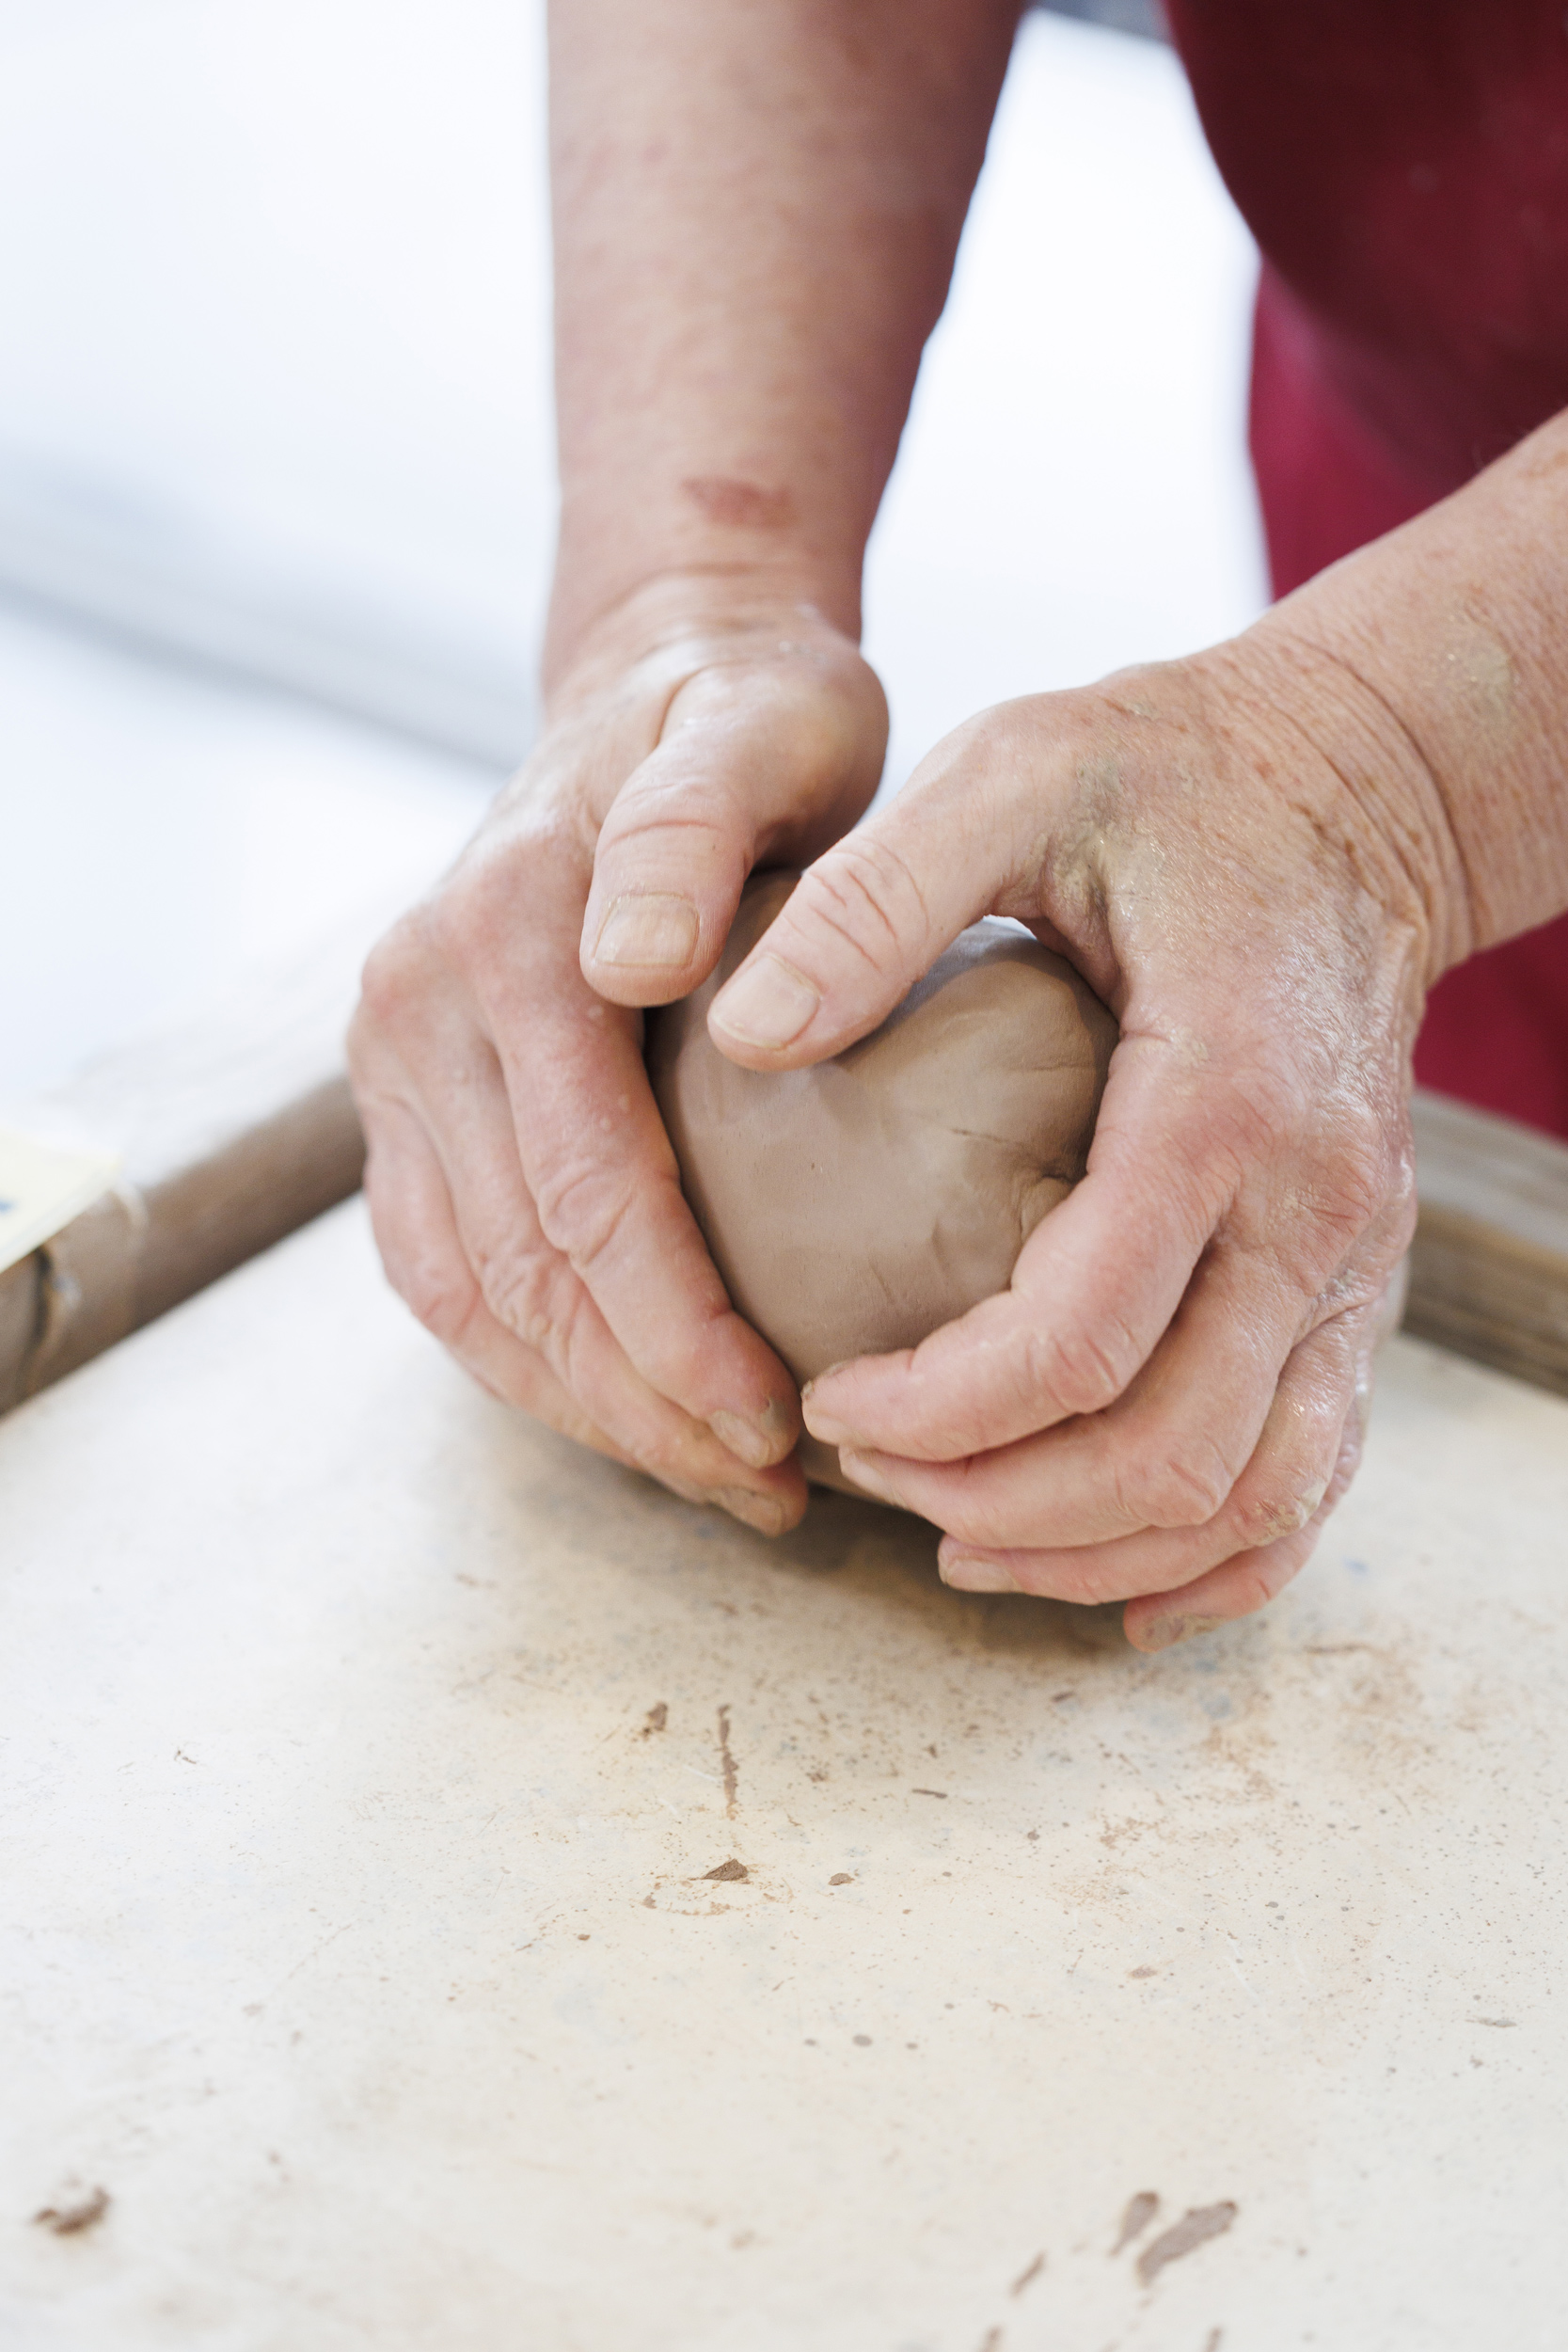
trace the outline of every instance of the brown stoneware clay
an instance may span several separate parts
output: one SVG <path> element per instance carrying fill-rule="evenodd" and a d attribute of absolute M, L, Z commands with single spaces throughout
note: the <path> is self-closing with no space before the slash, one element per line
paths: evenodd
<path fill-rule="evenodd" d="M 799 877 L 769 872 L 749 885 L 717 971 L 691 997 L 649 1015 L 647 1057 L 654 1089 L 680 1165 L 684 1189 L 736 1307 L 770 1342 L 801 1385 L 841 1359 L 909 1347 L 1007 1284 L 1022 1241 L 1082 1176 L 1117 1028 L 1114 1016 L 1068 963 L 1014 928 L 988 919 L 967 930 L 875 1032 L 829 1061 L 798 1071 L 759 1073 L 736 1066 L 712 1044 L 705 1020 L 712 999 L 781 909 Z M 817 1482 L 841 1485 L 836 1451 L 804 1439 L 801 1465 Z"/>

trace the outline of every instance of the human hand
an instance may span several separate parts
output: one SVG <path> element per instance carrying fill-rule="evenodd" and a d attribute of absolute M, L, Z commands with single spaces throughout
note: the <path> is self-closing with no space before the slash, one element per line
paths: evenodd
<path fill-rule="evenodd" d="M 725 1053 L 754 1070 L 798 1067 L 839 1051 L 877 1025 L 960 930 L 986 913 L 1017 918 L 1074 961 L 1122 1023 L 1085 1177 L 1024 1244 L 1009 1289 L 906 1353 L 836 1366 L 806 1391 L 805 1422 L 866 1489 L 942 1527 L 942 1573 L 957 1587 L 1125 1602 L 1128 1637 L 1147 1650 L 1262 1605 L 1305 1561 L 1358 1457 L 1371 1360 L 1415 1217 L 1407 1065 L 1427 977 L 1444 847 L 1427 780 L 1377 697 L 1271 618 L 1212 654 L 994 708 L 945 739 L 890 807 L 819 859 L 711 1009 L 710 1030 Z"/>
<path fill-rule="evenodd" d="M 731 1308 L 686 1204 L 642 1066 L 641 1007 L 676 999 L 703 981 L 720 951 L 745 878 L 758 856 L 812 857 L 855 820 L 875 788 L 886 740 L 882 691 L 850 643 L 811 610 L 727 581 L 656 584 L 602 627 L 553 697 L 542 742 L 441 886 L 391 930 L 371 957 L 351 1039 L 351 1073 L 370 1148 L 365 1188 L 388 1277 L 422 1322 L 496 1394 L 698 1502 L 716 1502 L 768 1534 L 796 1522 L 804 1507 L 796 1391 L 784 1365 Z"/>

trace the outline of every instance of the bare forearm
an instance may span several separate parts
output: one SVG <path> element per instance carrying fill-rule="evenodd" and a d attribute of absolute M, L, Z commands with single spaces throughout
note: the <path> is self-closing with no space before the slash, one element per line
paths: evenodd
<path fill-rule="evenodd" d="M 895 451 L 924 342 L 939 312 L 1012 39 L 1015 0 L 555 0 L 551 32 L 562 540 L 546 679 L 568 668 L 593 623 L 648 582 L 672 574 L 756 573 L 812 599 L 842 628 L 857 629 L 863 549 Z"/>
<path fill-rule="evenodd" d="M 1394 837 L 1403 838 L 1431 910 L 1429 980 L 1469 955 L 1568 908 L 1568 413 L 1551 421 L 1453 498 L 1297 592 L 1264 621 L 1302 684 L 1338 701 L 1342 723 L 1335 754 Z"/>

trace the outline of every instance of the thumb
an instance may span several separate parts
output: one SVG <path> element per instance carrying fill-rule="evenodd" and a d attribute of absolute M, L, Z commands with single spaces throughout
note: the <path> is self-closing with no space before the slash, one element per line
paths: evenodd
<path fill-rule="evenodd" d="M 830 691 L 813 672 L 718 669 L 701 673 L 678 691 L 664 721 L 659 743 L 620 790 L 600 828 L 579 954 L 584 977 L 599 995 L 618 1004 L 651 1007 L 690 993 L 711 971 L 726 939 L 747 875 L 760 854 L 807 855 L 852 822 L 875 788 L 885 745 L 885 706 L 872 674 Z"/>
<path fill-rule="evenodd" d="M 990 909 L 1006 881 L 1005 852 L 987 808 L 995 792 L 974 745 L 953 737 L 934 753 L 894 803 L 811 865 L 775 921 L 715 999 L 708 1019 L 713 1040 L 733 1061 L 759 1070 L 803 1066 L 839 1051 L 877 1026 L 964 929 Z"/>

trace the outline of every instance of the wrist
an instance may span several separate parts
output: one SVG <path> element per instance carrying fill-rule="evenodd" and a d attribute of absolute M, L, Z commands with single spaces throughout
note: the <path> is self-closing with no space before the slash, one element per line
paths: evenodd
<path fill-rule="evenodd" d="M 1284 753 L 1277 781 L 1358 888 L 1381 905 L 1390 922 L 1413 933 L 1415 968 L 1422 993 L 1479 946 L 1466 865 L 1454 831 L 1445 784 L 1421 730 L 1405 720 L 1396 692 L 1360 642 L 1348 651 L 1332 624 L 1303 607 L 1305 595 L 1275 608 L 1213 658 L 1233 654 Z"/>
<path fill-rule="evenodd" d="M 634 665 L 665 653 L 677 672 L 684 653 L 693 669 L 713 657 L 716 648 L 762 634 L 859 645 L 859 581 L 826 580 L 818 568 L 783 554 L 765 563 L 708 562 L 655 569 L 597 595 L 563 548 L 556 572 L 542 670 L 547 716 L 553 716 L 610 684 Z"/>
<path fill-rule="evenodd" d="M 1538 432 L 1453 496 L 1309 582 L 1259 624 L 1291 637 L 1338 681 L 1324 691 L 1324 719 L 1338 731 L 1342 708 L 1378 711 L 1385 802 L 1394 829 L 1407 827 L 1433 911 L 1431 978 L 1474 953 L 1553 917 L 1568 904 L 1568 794 L 1562 789 L 1568 665 L 1568 413 Z"/>

